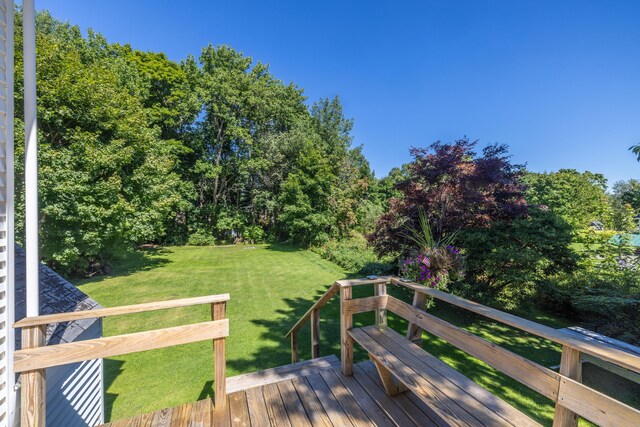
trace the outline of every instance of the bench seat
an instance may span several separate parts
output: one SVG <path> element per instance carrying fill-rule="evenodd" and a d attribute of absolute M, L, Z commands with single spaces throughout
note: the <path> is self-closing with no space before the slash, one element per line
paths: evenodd
<path fill-rule="evenodd" d="M 351 338 L 366 350 L 379 371 L 383 381 L 388 381 L 389 373 L 401 384 L 421 399 L 433 412 L 433 416 L 442 421 L 442 425 L 467 426 L 495 426 L 510 425 L 519 427 L 540 425 L 529 417 L 491 393 L 409 340 L 387 327 L 369 326 L 349 329 L 348 333 Z"/>

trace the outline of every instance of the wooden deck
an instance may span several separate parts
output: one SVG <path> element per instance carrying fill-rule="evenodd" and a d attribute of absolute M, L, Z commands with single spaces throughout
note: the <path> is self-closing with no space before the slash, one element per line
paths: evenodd
<path fill-rule="evenodd" d="M 336 356 L 322 358 L 330 363 L 313 372 L 305 362 L 275 368 L 283 372 L 279 382 L 275 369 L 261 376 L 266 383 L 259 386 L 235 391 L 228 394 L 226 408 L 222 411 L 214 411 L 211 398 L 204 400 L 137 416 L 133 418 L 113 422 L 106 425 L 112 427 L 125 427 L 164 426 L 168 427 L 205 426 L 276 426 L 280 427 L 317 426 L 429 426 L 444 425 L 427 405 L 409 391 L 391 397 L 386 394 L 373 364 L 368 361 L 355 364 L 353 377 L 342 376 Z M 229 385 L 241 383 L 229 377 Z"/>

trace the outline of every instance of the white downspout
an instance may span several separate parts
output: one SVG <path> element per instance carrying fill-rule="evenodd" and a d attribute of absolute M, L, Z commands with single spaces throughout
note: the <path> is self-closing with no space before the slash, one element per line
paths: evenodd
<path fill-rule="evenodd" d="M 36 81 L 36 48 L 35 9 L 34 0 L 23 0 L 23 45 L 24 67 L 24 113 L 25 135 L 25 200 L 26 262 L 26 313 L 27 317 L 38 316 L 39 312 L 39 252 L 38 231 L 39 227 L 38 220 L 38 170 L 37 147 L 37 130 Z"/>

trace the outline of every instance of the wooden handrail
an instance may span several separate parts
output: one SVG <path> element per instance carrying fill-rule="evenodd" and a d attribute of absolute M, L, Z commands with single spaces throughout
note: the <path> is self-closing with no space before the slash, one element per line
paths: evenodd
<path fill-rule="evenodd" d="M 320 356 L 320 309 L 341 289 L 340 284 L 337 282 L 330 286 L 327 290 L 296 323 L 284 337 L 290 337 L 291 343 L 291 359 L 293 364 L 299 361 L 299 353 L 298 332 L 306 322 L 311 321 L 311 352 L 312 358 L 316 358 Z"/>
<path fill-rule="evenodd" d="M 215 404 L 216 411 L 226 405 L 226 371 L 225 340 L 229 333 L 229 321 L 226 317 L 226 302 L 230 300 L 227 294 L 191 298 L 93 310 L 89 311 L 39 316 L 24 319 L 14 324 L 14 328 L 22 328 L 22 349 L 14 353 L 14 372 L 21 373 L 21 426 L 44 427 L 46 410 L 46 385 L 45 368 L 88 360 L 179 345 L 213 339 L 214 359 Z M 45 332 L 48 324 L 91 318 L 97 318 L 196 305 L 211 304 L 211 321 L 162 329 L 47 346 L 45 342 Z"/>
<path fill-rule="evenodd" d="M 296 323 L 287 333 L 285 336 L 285 338 L 290 336 L 293 333 L 299 330 L 310 318 L 313 311 L 322 308 L 338 291 L 340 287 L 337 281 L 336 283 L 332 284 L 329 288 Z"/>
<path fill-rule="evenodd" d="M 183 307 L 196 305 L 220 303 L 229 301 L 230 297 L 229 294 L 214 295 L 197 297 L 155 302 L 115 307 L 103 308 L 91 310 L 74 312 L 60 313 L 30 317 L 26 317 L 14 323 L 13 328 L 19 328 L 87 319 L 107 317 L 112 316 L 144 312 Z"/>
<path fill-rule="evenodd" d="M 403 281 L 398 278 L 392 278 L 390 283 L 402 286 L 468 310 L 532 334 L 575 349 L 634 371 L 640 373 L 640 358 L 622 350 L 604 346 L 591 342 L 587 339 L 581 339 L 565 332 L 495 309 L 467 300 L 445 292 L 426 287 L 417 283 Z"/>
<path fill-rule="evenodd" d="M 341 344 L 342 371 L 346 375 L 352 374 L 353 358 L 353 340 L 350 335 L 353 327 L 353 314 L 369 311 L 380 313 L 381 318 L 376 314 L 376 324 L 385 324 L 387 309 L 409 322 L 407 339 L 414 340 L 424 330 L 446 341 L 470 355 L 477 358 L 555 402 L 554 427 L 577 427 L 578 415 L 602 426 L 640 425 L 640 411 L 588 387 L 581 383 L 581 354 L 585 353 L 637 372 L 640 368 L 640 357 L 624 351 L 604 346 L 540 324 L 456 296 L 395 277 L 382 277 L 374 279 L 341 280 L 334 283 L 340 288 Z M 426 312 L 424 306 L 426 296 L 432 297 L 538 336 L 563 345 L 560 373 L 549 369 Z M 386 294 L 387 284 L 399 285 L 414 291 L 414 303 L 410 305 Z M 352 299 L 352 288 L 355 286 L 373 284 L 376 296 Z M 292 338 L 297 332 L 294 328 Z"/>
<path fill-rule="evenodd" d="M 631 425 L 640 425 L 640 411 L 580 383 L 581 377 L 580 372 L 581 368 L 580 351 L 570 348 L 563 348 L 561 368 L 559 373 L 553 371 L 434 316 L 421 309 L 412 306 L 392 297 L 386 299 L 388 310 L 410 322 L 414 322 L 420 327 L 454 346 L 475 357 L 548 398 L 556 402 L 554 426 L 577 426 L 577 414 L 599 425 L 608 426 Z"/>
<path fill-rule="evenodd" d="M 99 358 L 118 356 L 131 353 L 163 348 L 200 341 L 228 337 L 229 333 L 229 319 L 223 319 L 175 327 L 80 341 L 68 343 L 17 350 L 15 354 L 14 369 L 15 373 L 42 369 Z"/>

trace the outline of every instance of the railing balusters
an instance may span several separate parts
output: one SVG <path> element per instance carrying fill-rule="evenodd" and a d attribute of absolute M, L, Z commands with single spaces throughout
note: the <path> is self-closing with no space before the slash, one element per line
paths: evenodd
<path fill-rule="evenodd" d="M 349 376 L 352 375 L 353 365 L 353 339 L 349 336 L 348 332 L 353 326 L 353 315 L 345 311 L 344 306 L 344 302 L 352 299 L 352 287 L 344 287 L 340 289 L 340 314 L 341 320 L 340 324 L 341 328 L 341 359 L 342 371 L 345 376 Z"/>
<path fill-rule="evenodd" d="M 299 354 L 298 335 L 298 331 L 296 330 L 291 333 L 290 338 L 291 336 L 291 359 L 292 363 L 295 363 L 299 361 Z"/>
<path fill-rule="evenodd" d="M 46 403 L 46 369 L 40 369 L 38 370 L 28 371 L 24 372 L 20 375 L 22 408 L 21 413 L 21 426 L 38 427 L 45 427 Z M 46 344 L 46 325 L 23 327 L 22 334 L 21 347 L 25 349 L 41 347 Z"/>
<path fill-rule="evenodd" d="M 387 326 L 387 312 L 386 308 L 376 309 L 375 316 L 375 324 L 379 326 Z M 387 294 L 387 288 L 386 284 L 382 283 L 383 284 L 374 284 L 375 296 L 382 296 Z"/>
<path fill-rule="evenodd" d="M 409 323 L 407 333 L 407 339 L 408 339 L 414 342 L 421 342 L 422 336 L 422 330 L 417 325 L 413 323 Z M 423 310 L 425 306 L 426 300 L 426 294 L 419 292 L 414 292 L 414 296 L 412 306 L 421 310 Z"/>
<path fill-rule="evenodd" d="M 559 373 L 569 378 L 579 382 L 582 382 L 582 368 L 581 355 L 579 350 L 563 345 Z M 558 401 L 555 406 L 553 427 L 576 427 L 578 424 L 578 415 L 565 407 Z"/>
<path fill-rule="evenodd" d="M 312 358 L 316 358 L 320 357 L 320 322 L 319 309 L 313 309 L 311 313 L 311 352 Z"/>
<path fill-rule="evenodd" d="M 14 373 L 21 373 L 21 427 L 45 427 L 46 405 L 46 368 L 92 359 L 132 353 L 213 339 L 214 357 L 215 408 L 224 408 L 226 404 L 226 364 L 225 347 L 229 329 L 226 317 L 226 301 L 230 300 L 228 294 L 208 296 L 85 311 L 81 312 L 63 313 L 25 318 L 15 323 L 13 327 L 22 329 L 22 348 L 16 351 L 14 358 Z M 43 348 L 46 344 L 46 329 L 48 324 L 152 311 L 163 309 L 189 306 L 210 303 L 212 321 L 135 333 L 94 339 L 79 342 L 53 345 L 49 348 Z"/>
<path fill-rule="evenodd" d="M 214 395 L 215 399 L 215 409 L 223 408 L 226 404 L 226 338 L 224 337 L 213 340 L 214 354 L 214 377 L 215 391 Z M 215 303 L 211 304 L 211 314 L 212 320 L 221 320 L 226 318 L 226 302 L 221 303 Z"/>

